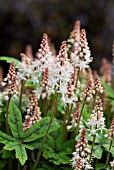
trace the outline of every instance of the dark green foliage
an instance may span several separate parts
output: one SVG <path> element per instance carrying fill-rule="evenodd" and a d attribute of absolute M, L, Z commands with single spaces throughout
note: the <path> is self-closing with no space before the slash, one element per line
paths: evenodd
<path fill-rule="evenodd" d="M 20 110 L 16 107 L 18 106 L 16 106 L 12 103 L 10 103 L 9 111 L 8 122 L 12 133 L 14 137 L 20 140 L 23 138 L 23 129 L 22 118 Z"/>
<path fill-rule="evenodd" d="M 44 136 L 48 125 L 50 120 L 50 118 L 46 117 L 47 118 L 42 118 L 40 121 L 35 124 L 31 126 L 31 128 L 25 131 L 23 131 L 22 118 L 21 112 L 20 111 L 16 105 L 11 102 L 10 104 L 9 111 L 8 121 L 13 137 L 6 134 L 2 132 L 0 132 L 0 143 L 1 143 L 5 144 L 4 149 L 10 151 L 15 150 L 16 154 L 15 156 L 20 162 L 23 166 L 28 158 L 26 150 L 26 148 L 30 150 L 32 150 L 39 147 L 40 143 L 38 144 L 34 141 L 37 141 L 35 140 Z M 58 124 L 55 118 L 50 128 L 50 129 L 49 133 L 57 129 L 58 128 Z M 3 158 L 8 157 L 9 153 L 8 154 L 6 157 L 3 153 Z"/>
<path fill-rule="evenodd" d="M 103 155 L 102 156 L 104 149 L 108 151 L 109 151 L 110 140 L 109 142 L 108 138 L 107 138 L 103 135 L 108 132 L 106 130 L 106 132 L 101 134 L 100 132 L 99 135 L 96 136 L 96 138 L 93 152 L 93 156 L 98 159 L 101 159 Z M 113 140 L 113 144 L 111 148 L 110 152 L 112 155 L 113 157 L 114 155 L 114 142 Z M 93 137 L 92 136 L 88 136 L 87 134 L 87 140 L 92 142 L 93 141 Z"/>
<path fill-rule="evenodd" d="M 7 164 L 7 161 L 5 160 L 0 160 L 0 170 L 7 170 L 5 169 L 4 169 L 6 164 Z"/>
<path fill-rule="evenodd" d="M 114 91 L 108 84 L 103 81 L 101 81 L 101 82 L 105 89 L 106 94 L 108 94 L 108 96 L 112 99 L 114 99 Z"/>
<path fill-rule="evenodd" d="M 50 133 L 52 134 L 48 135 L 48 138 L 45 145 L 44 144 L 43 155 L 44 158 L 49 160 L 49 162 L 53 162 L 56 165 L 65 164 L 65 165 L 70 163 L 70 159 L 69 155 L 70 156 L 72 152 L 71 146 L 72 144 L 72 140 L 64 142 L 64 143 L 63 145 L 62 136 L 62 129 L 60 128 L 56 131 L 54 132 L 56 133 Z"/>
<path fill-rule="evenodd" d="M 35 140 L 39 138 L 44 136 L 49 123 L 50 119 L 51 118 L 47 117 L 42 119 L 41 120 L 33 125 L 28 129 L 24 132 L 22 140 L 24 142 L 30 142 Z M 50 129 L 49 132 L 51 132 L 55 130 L 59 127 L 57 122 L 56 119 L 53 119 L 53 121 Z"/>

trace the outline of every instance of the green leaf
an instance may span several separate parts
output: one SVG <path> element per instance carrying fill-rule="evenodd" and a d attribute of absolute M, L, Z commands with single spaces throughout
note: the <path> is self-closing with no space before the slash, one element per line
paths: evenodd
<path fill-rule="evenodd" d="M 104 170 L 106 166 L 106 165 L 101 163 L 97 163 L 95 167 L 95 170 L 102 170 L 103 169 Z"/>
<path fill-rule="evenodd" d="M 7 161 L 5 160 L 0 160 L 0 170 L 6 170 L 4 168 L 7 163 Z"/>
<path fill-rule="evenodd" d="M 111 102 L 111 105 L 114 105 L 114 98 Z"/>
<path fill-rule="evenodd" d="M 16 158 L 19 159 L 20 162 L 22 166 L 23 166 L 28 158 L 27 159 L 27 155 L 25 147 L 23 144 L 21 144 L 17 146 L 16 149 Z"/>
<path fill-rule="evenodd" d="M 110 97 L 114 98 L 114 91 L 111 87 L 106 84 L 108 83 L 105 83 L 105 82 L 101 80 L 101 84 L 105 87 L 105 91 Z"/>
<path fill-rule="evenodd" d="M 19 159 L 20 162 L 22 166 L 24 165 L 27 159 L 27 155 L 25 147 L 22 143 L 16 142 L 8 142 L 10 143 L 6 144 L 7 145 L 3 148 L 10 151 L 15 149 L 16 153 L 16 158 Z"/>
<path fill-rule="evenodd" d="M 5 61 L 8 63 L 12 63 L 13 60 L 15 64 L 17 66 L 18 66 L 20 62 L 20 61 L 16 59 L 11 57 L 1 56 L 0 55 L 0 60 Z"/>
<path fill-rule="evenodd" d="M 86 106 L 85 104 L 84 109 L 82 114 L 83 118 L 83 121 L 86 122 L 87 122 L 88 118 L 90 118 L 90 114 L 88 108 L 87 104 Z"/>
<path fill-rule="evenodd" d="M 101 145 L 105 148 L 105 150 L 109 151 L 109 145 L 111 144 L 105 144 Z M 113 144 L 110 150 L 110 152 L 114 158 L 114 146 Z"/>
<path fill-rule="evenodd" d="M 72 170 L 72 168 L 70 167 L 61 167 L 61 170 Z M 68 166 L 68 165 L 67 164 L 67 166 Z"/>
<path fill-rule="evenodd" d="M 50 118 L 48 117 L 44 118 L 43 118 L 39 121 L 33 125 L 28 129 L 24 132 L 24 135 L 22 141 L 25 142 L 30 142 L 42 137 L 45 135 L 46 131 L 50 121 Z M 49 133 L 54 131 L 57 130 L 57 129 L 59 126 L 56 119 L 53 119 L 49 132 Z"/>
<path fill-rule="evenodd" d="M 15 142 L 10 142 L 5 145 L 4 148 L 6 150 L 12 151 L 12 150 L 16 149 L 16 148 L 19 144 L 19 142 L 17 141 Z"/>
<path fill-rule="evenodd" d="M 0 131 L 0 143 L 4 144 L 8 144 L 7 143 L 15 141 L 16 140 L 12 137 L 8 135 L 3 133 L 3 132 Z"/>
<path fill-rule="evenodd" d="M 10 158 L 14 159 L 15 157 L 15 153 L 12 151 L 4 150 L 2 155 L 2 159 Z"/>
<path fill-rule="evenodd" d="M 69 164 L 70 162 L 70 157 L 67 156 L 66 153 L 61 151 L 61 153 L 60 151 L 58 155 L 59 161 L 63 164 Z"/>
<path fill-rule="evenodd" d="M 35 86 L 31 80 L 27 80 L 25 84 L 25 87 L 31 87 L 35 88 Z"/>
<path fill-rule="evenodd" d="M 95 145 L 94 147 L 93 156 L 98 159 L 101 159 L 103 151 L 103 148 L 99 145 Z"/>
<path fill-rule="evenodd" d="M 93 136 L 88 134 L 87 136 L 86 134 L 86 138 L 87 140 L 92 142 L 93 140 Z M 95 141 L 96 143 L 96 140 Z"/>
<path fill-rule="evenodd" d="M 60 128 L 54 132 L 49 135 L 48 136 L 48 137 L 44 146 L 43 151 L 43 157 L 49 161 L 49 162 L 53 162 L 56 165 L 65 164 L 69 164 L 70 162 L 70 157 L 67 155 L 70 155 L 72 152 L 71 145 L 72 147 L 72 140 L 71 140 L 64 142 L 64 143 L 63 145 L 62 134 L 62 127 Z"/>
<path fill-rule="evenodd" d="M 32 142 L 24 144 L 25 148 L 29 149 L 30 150 L 39 149 L 41 144 L 41 142 L 37 141 L 33 142 Z"/>
<path fill-rule="evenodd" d="M 8 118 L 8 122 L 12 133 L 14 137 L 18 139 L 19 141 L 21 139 L 23 132 L 22 117 L 20 110 L 18 108 L 14 103 L 10 102 L 9 113 Z"/>
<path fill-rule="evenodd" d="M 57 155 L 58 156 L 58 154 L 56 154 L 54 150 L 44 150 L 43 153 L 43 157 L 46 159 L 55 158 L 53 159 L 58 159 Z"/>

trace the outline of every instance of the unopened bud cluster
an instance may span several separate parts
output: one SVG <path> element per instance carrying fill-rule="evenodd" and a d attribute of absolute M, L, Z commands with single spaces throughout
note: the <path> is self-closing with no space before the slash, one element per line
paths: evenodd
<path fill-rule="evenodd" d="M 68 59 L 67 48 L 66 41 L 63 41 L 61 46 L 60 49 L 59 54 L 57 56 L 57 60 L 60 64 L 62 66 L 66 63 Z"/>
<path fill-rule="evenodd" d="M 79 167 L 80 169 L 82 165 L 83 169 L 87 169 L 87 167 L 90 167 L 90 169 L 94 169 L 89 165 L 88 160 L 88 156 L 90 152 L 90 150 L 88 148 L 88 141 L 86 139 L 86 129 L 82 129 L 81 135 L 79 140 L 78 141 L 76 147 L 75 145 L 76 149 L 76 152 L 73 152 L 73 157 L 71 161 L 72 163 L 73 168 L 74 166 L 74 170 L 75 170 L 78 165 Z M 80 158 L 80 160 L 77 159 Z"/>
<path fill-rule="evenodd" d="M 87 156 L 89 152 L 88 145 L 88 141 L 86 139 L 86 131 L 87 130 L 83 129 L 79 140 L 76 146 L 75 145 L 76 149 L 76 152 L 79 153 L 80 157 L 83 158 L 87 157 Z"/>
<path fill-rule="evenodd" d="M 15 95 L 13 96 L 16 97 L 17 97 L 18 92 L 17 91 L 17 78 L 15 66 L 14 62 L 13 61 L 10 65 L 9 70 L 7 76 L 4 80 L 5 81 L 1 83 L 3 86 L 8 85 L 8 90 L 9 91 L 5 92 L 7 96 L 6 95 L 6 100 L 8 100 L 9 96 Z"/>
<path fill-rule="evenodd" d="M 87 100 L 90 100 L 93 96 L 94 93 L 92 80 L 89 80 L 87 83 L 86 87 L 84 91 L 81 96 L 81 100 L 83 97 L 86 97 Z"/>
<path fill-rule="evenodd" d="M 71 50 L 73 52 L 77 49 L 79 40 L 80 38 L 80 22 L 78 19 L 75 23 L 74 27 L 71 33 L 70 34 L 69 39 L 67 41 L 68 45 L 67 45 L 69 50 Z"/>
<path fill-rule="evenodd" d="M 75 66 L 74 69 L 74 70 L 72 74 L 71 75 L 71 79 L 70 77 L 71 84 L 75 86 L 75 85 L 77 78 L 77 70 Z"/>
<path fill-rule="evenodd" d="M 80 113 L 80 102 L 77 102 L 76 108 L 74 113 L 72 115 L 71 113 L 72 121 L 71 122 L 74 127 L 76 127 L 79 119 Z"/>
<path fill-rule="evenodd" d="M 78 43 L 78 47 L 73 54 L 72 52 L 71 55 L 71 59 L 74 64 L 78 69 L 79 67 L 81 71 L 82 70 L 89 67 L 89 64 L 92 60 L 91 56 L 90 58 L 91 54 L 91 53 L 89 49 L 87 40 L 86 35 L 86 31 L 83 29 L 81 29 L 80 35 L 80 39 Z"/>
<path fill-rule="evenodd" d="M 35 95 L 31 98 L 31 100 L 29 106 L 29 108 L 27 110 L 27 115 L 25 117 L 25 122 L 23 124 L 23 130 L 25 130 L 29 128 L 34 124 L 41 119 L 41 115 L 40 108 L 38 106 L 37 99 Z"/>
<path fill-rule="evenodd" d="M 83 166 L 82 165 L 82 158 L 78 157 L 77 159 L 76 157 L 76 167 L 75 165 L 74 170 L 82 170 Z"/>
<path fill-rule="evenodd" d="M 43 73 L 42 81 L 41 84 L 41 88 L 42 94 L 41 94 L 43 99 L 46 98 L 48 89 L 50 85 L 49 84 L 49 70 L 47 67 Z"/>
<path fill-rule="evenodd" d="M 94 77 L 95 75 L 94 85 L 95 83 L 95 88 L 96 92 L 101 93 L 103 93 L 103 88 L 100 82 L 99 77 L 97 73 L 95 73 Z"/>
<path fill-rule="evenodd" d="M 70 80 L 67 84 L 67 91 L 65 95 L 66 95 L 66 97 L 70 98 L 74 96 L 74 92 L 72 88 L 71 82 Z"/>
<path fill-rule="evenodd" d="M 39 60 L 40 58 L 40 60 L 42 64 L 46 62 L 46 60 L 49 56 L 50 54 L 50 50 L 48 41 L 48 37 L 47 34 L 44 33 L 43 36 L 42 41 L 40 45 L 40 48 L 36 54 L 36 56 Z"/>
<path fill-rule="evenodd" d="M 113 140 L 114 136 L 114 117 L 113 119 L 111 125 L 108 131 L 108 138 L 109 140 Z"/>

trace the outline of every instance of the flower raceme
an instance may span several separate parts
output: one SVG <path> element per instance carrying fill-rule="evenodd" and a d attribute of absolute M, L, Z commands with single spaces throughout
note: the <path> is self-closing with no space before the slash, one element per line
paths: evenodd
<path fill-rule="evenodd" d="M 86 170 L 93 169 L 88 162 L 88 156 L 90 152 L 90 150 L 88 148 L 88 141 L 86 139 L 86 129 L 82 129 L 81 135 L 79 141 L 78 139 L 77 143 L 75 147 L 76 147 L 76 152 L 73 152 L 73 157 L 71 161 L 72 165 L 74 168 L 74 170 L 77 170 L 76 166 L 77 167 L 81 168 L 79 169 L 81 170 L 82 167 L 84 170 Z"/>
<path fill-rule="evenodd" d="M 106 58 L 103 58 L 102 61 L 102 65 L 100 69 L 100 72 L 102 75 L 103 82 L 104 81 L 109 85 L 111 85 L 112 77 L 111 73 L 112 75 L 111 71 L 112 73 L 112 65 L 109 63 L 108 62 Z"/>
<path fill-rule="evenodd" d="M 85 98 L 84 97 L 88 100 L 90 100 L 93 96 L 94 92 L 93 87 L 93 83 L 91 79 L 89 79 L 87 83 L 84 91 L 81 96 L 81 99 Z"/>
<path fill-rule="evenodd" d="M 37 99 L 35 93 L 33 97 L 31 97 L 31 100 L 29 106 L 27 110 L 27 115 L 25 117 L 25 122 L 23 124 L 23 130 L 27 130 L 29 128 L 34 124 L 41 119 L 41 115 L 40 108 L 39 109 Z"/>
<path fill-rule="evenodd" d="M 36 54 L 36 58 L 35 61 L 31 61 L 31 65 L 30 63 L 22 63 L 24 64 L 23 68 L 22 68 L 20 64 L 19 69 L 18 76 L 21 75 L 20 78 L 26 81 L 26 79 L 30 79 L 33 84 L 36 84 L 36 88 L 34 91 L 37 95 L 38 100 L 39 99 L 41 95 L 44 98 L 50 96 L 50 94 L 55 93 L 56 90 L 60 93 L 62 94 L 62 99 L 63 103 L 75 103 L 73 102 L 77 101 L 77 95 L 74 95 L 75 90 L 76 74 L 77 64 L 75 67 L 73 62 L 72 64 L 68 58 L 66 41 L 63 41 L 61 46 L 60 49 L 59 53 L 56 57 L 52 55 L 51 50 L 50 52 L 49 42 L 47 34 L 44 33 L 40 47 L 40 48 Z M 79 38 L 80 37 L 80 41 L 79 44 L 81 44 L 80 49 L 86 48 L 88 51 L 87 45 L 86 34 L 84 30 L 81 30 L 81 36 L 79 36 L 78 35 L 78 40 Z M 44 85 L 43 81 L 44 81 L 44 75 L 46 75 L 47 71 L 46 71 L 48 68 L 48 85 Z M 86 55 L 84 52 L 84 56 L 81 58 L 87 58 L 88 52 Z M 27 68 L 27 72 L 22 69 L 24 68 Z M 74 58 L 75 62 L 78 63 L 76 60 L 76 58 Z M 84 61 L 82 60 L 84 59 L 80 60 L 81 63 L 80 64 Z M 81 53 L 79 49 L 79 51 L 79 56 Z M 38 84 L 39 84 L 38 87 L 37 84 Z M 78 26 L 79 28 L 79 23 Z M 20 73 L 23 72 L 22 74 Z M 44 87 L 44 86 L 45 86 L 45 90 Z M 74 81 L 73 79 L 74 77 Z M 70 89 L 70 93 L 69 91 Z"/>
<path fill-rule="evenodd" d="M 27 58 L 29 57 L 22 53 L 20 54 L 22 61 L 18 64 L 20 65 L 16 66 L 17 70 L 18 83 L 20 83 L 22 80 L 25 81 L 28 79 L 30 79 L 32 76 L 32 82 L 34 77 L 33 75 L 36 73 L 34 73 L 34 69 L 32 65 L 32 62 L 30 58 Z"/>
<path fill-rule="evenodd" d="M 75 53 L 71 53 L 71 60 L 76 68 L 80 68 L 78 69 L 82 70 L 86 68 L 89 68 L 89 63 L 93 61 L 92 60 L 91 53 L 89 49 L 87 40 L 86 35 L 86 31 L 83 29 L 81 29 L 80 36 L 80 40 L 79 40 L 77 49 L 73 52 Z"/>
<path fill-rule="evenodd" d="M 114 136 L 114 119 L 113 117 L 112 122 L 108 131 L 108 136 L 109 140 L 113 140 Z"/>
<path fill-rule="evenodd" d="M 77 20 L 74 25 L 74 27 L 71 33 L 70 34 L 69 39 L 68 37 L 67 44 L 68 50 L 73 52 L 77 49 L 79 40 L 80 38 L 80 22 L 81 21 Z"/>
<path fill-rule="evenodd" d="M 90 135 L 96 135 L 94 134 L 98 135 L 97 132 L 100 131 L 102 132 L 105 128 L 105 118 L 103 116 L 103 110 L 102 101 L 99 96 L 98 96 L 96 100 L 96 104 L 92 113 L 90 116 L 90 120 L 89 118 L 87 124 L 90 125 L 90 129 L 88 129 L 90 133 Z"/>
<path fill-rule="evenodd" d="M 62 94 L 62 98 L 63 102 L 65 102 L 66 103 L 69 95 L 71 98 L 71 103 L 72 101 L 73 91 L 71 85 L 71 75 L 72 75 L 74 71 L 73 67 L 68 58 L 67 50 L 66 41 L 63 41 L 61 46 L 60 49 L 59 53 L 56 58 L 56 68 L 57 68 L 55 73 L 56 75 L 56 79 L 58 80 L 56 84 L 56 85 L 58 88 L 58 92 Z"/>
<path fill-rule="evenodd" d="M 73 114 L 71 114 L 72 120 L 71 122 L 74 127 L 78 126 L 77 125 L 80 114 L 80 102 L 78 100 L 76 107 L 76 108 Z"/>
<path fill-rule="evenodd" d="M 5 96 L 6 100 L 10 99 L 8 98 L 13 95 L 15 97 L 17 97 L 18 92 L 17 91 L 17 76 L 14 62 L 13 61 L 10 65 L 9 70 L 7 76 L 4 80 L 5 81 L 1 83 L 3 86 L 8 85 L 8 91 L 3 93 L 5 94 L 3 95 L 7 95 Z"/>
<path fill-rule="evenodd" d="M 103 93 L 103 88 L 100 82 L 98 74 L 95 72 L 94 74 L 95 80 L 94 78 L 95 89 L 97 93 Z"/>

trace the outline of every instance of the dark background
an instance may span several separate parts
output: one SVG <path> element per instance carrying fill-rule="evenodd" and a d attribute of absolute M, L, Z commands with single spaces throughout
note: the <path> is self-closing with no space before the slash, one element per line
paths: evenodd
<path fill-rule="evenodd" d="M 4 55 L 19 58 L 19 53 L 24 51 L 26 45 L 30 43 L 33 47 L 34 54 L 39 47 L 42 36 L 44 32 L 48 34 L 52 41 L 55 45 L 57 52 L 59 48 L 62 41 L 67 39 L 70 33 L 73 28 L 75 20 L 79 19 L 81 22 L 81 27 L 86 29 L 89 44 L 92 54 L 94 61 L 92 65 L 93 69 L 97 69 L 100 67 L 102 58 L 105 57 L 111 62 L 112 61 L 111 50 L 112 44 L 114 40 L 114 0 L 55 0 L 0 0 L 0 56 Z M 4 63 L 0 63 L 4 66 L 5 67 Z"/>

